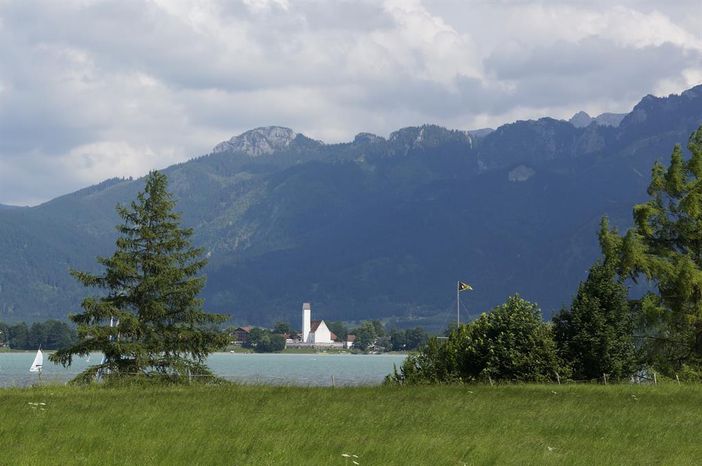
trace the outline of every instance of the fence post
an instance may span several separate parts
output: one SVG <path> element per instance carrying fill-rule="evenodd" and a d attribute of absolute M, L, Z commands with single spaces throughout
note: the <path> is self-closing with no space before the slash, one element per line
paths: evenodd
<path fill-rule="evenodd" d="M 604 385 L 607 385 L 607 375 L 608 374 L 604 373 L 603 374 Z"/>
<path fill-rule="evenodd" d="M 654 384 L 657 384 L 657 376 L 655 370 L 653 373 Z"/>
<path fill-rule="evenodd" d="M 335 387 L 335 377 L 333 374 L 331 377 L 332 387 Z"/>

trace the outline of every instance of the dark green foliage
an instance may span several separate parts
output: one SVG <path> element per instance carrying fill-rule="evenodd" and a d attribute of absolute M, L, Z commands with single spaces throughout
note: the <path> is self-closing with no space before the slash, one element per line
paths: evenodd
<path fill-rule="evenodd" d="M 349 333 L 347 326 L 341 321 L 334 321 L 326 322 L 328 329 L 337 336 L 340 341 L 346 341 L 347 336 Z"/>
<path fill-rule="evenodd" d="M 378 337 L 384 337 L 386 334 L 384 326 L 380 320 L 375 319 L 370 322 L 373 326 L 375 331 L 375 335 Z"/>
<path fill-rule="evenodd" d="M 11 347 L 15 347 L 19 349 L 30 349 L 29 332 L 29 327 L 23 322 L 10 327 L 7 329 L 8 339 L 9 344 L 10 343 Z"/>
<path fill-rule="evenodd" d="M 415 355 L 410 355 L 403 364 L 399 372 L 390 377 L 391 381 L 402 383 L 432 383 L 492 381 L 519 382 L 540 382 L 554 380 L 563 369 L 558 359 L 550 325 L 543 322 L 538 306 L 514 295 L 504 304 L 481 316 L 475 321 L 460 326 L 451 333 L 445 343 L 433 338 Z"/>
<path fill-rule="evenodd" d="M 554 336 L 560 357 L 572 368 L 572 377 L 577 380 L 588 379 L 599 379 L 605 374 L 612 379 L 626 379 L 638 369 L 633 338 L 634 321 L 627 297 L 627 288 L 615 279 L 616 272 L 612 264 L 599 262 L 591 268 L 586 280 L 580 284 L 577 294 L 570 309 L 564 309 L 554 317 Z"/>
<path fill-rule="evenodd" d="M 298 332 L 294 330 L 290 324 L 287 322 L 280 321 L 275 323 L 272 332 L 279 335 L 287 335 L 292 336 L 297 334 Z"/>
<path fill-rule="evenodd" d="M 99 371 L 111 378 L 146 376 L 177 379 L 192 375 L 209 375 L 204 359 L 211 352 L 227 343 L 223 333 L 216 330 L 212 325 L 223 320 L 222 316 L 205 313 L 202 309 L 202 300 L 197 297 L 206 279 L 198 274 L 206 262 L 202 257 L 202 251 L 190 245 L 192 230 L 179 227 L 179 214 L 174 212 L 175 202 L 167 189 L 167 177 L 154 170 L 147 178 L 144 192 L 139 193 L 129 207 L 118 206 L 117 210 L 123 222 L 118 228 L 119 233 L 114 254 L 110 258 L 99 257 L 98 262 L 106 269 L 100 274 L 72 271 L 73 276 L 85 286 L 106 290 L 103 295 L 85 298 L 82 305 L 84 312 L 70 317 L 78 326 L 79 342 L 50 356 L 52 362 L 70 365 L 74 355 L 84 356 L 97 350 L 106 356 L 103 363 L 91 367 L 78 377 L 81 381 L 92 380 Z"/>
<path fill-rule="evenodd" d="M 355 340 L 353 344 L 353 348 L 358 350 L 365 351 L 375 344 L 379 336 L 377 332 L 377 326 L 371 321 L 363 321 L 360 326 L 352 330 L 351 334 L 355 335 Z"/>
<path fill-rule="evenodd" d="M 679 145 L 675 146 L 667 168 L 657 161 L 654 165 L 648 192 L 650 199 L 646 202 L 635 206 L 633 210 L 634 227 L 622 236 L 610 229 L 606 220 L 602 224 L 600 242 L 607 259 L 617 265 L 619 275 L 637 280 L 644 277 L 654 283 L 658 291 L 657 295 L 648 295 L 641 301 L 642 331 L 650 363 L 671 375 L 687 366 L 702 367 L 702 126 L 689 137 L 688 148 L 692 157 L 686 160 Z"/>
<path fill-rule="evenodd" d="M 286 344 L 285 341 L 285 337 L 279 334 L 274 333 L 267 329 L 257 328 L 253 328 L 250 333 L 247 341 L 242 346 L 246 348 L 250 348 L 259 353 L 264 353 L 279 352 L 285 349 Z"/>
<path fill-rule="evenodd" d="M 422 327 L 416 327 L 413 329 L 399 330 L 395 330 L 390 334 L 390 339 L 392 350 L 397 351 L 408 351 L 417 349 L 428 342 L 429 338 L 427 333 Z"/>
<path fill-rule="evenodd" d="M 74 343 L 76 339 L 76 331 L 66 323 L 54 320 L 49 320 L 45 322 L 35 322 L 30 326 L 23 322 L 11 325 L 0 322 L 0 347 L 7 347 L 13 349 L 35 349 L 39 348 L 48 350 L 52 350 L 68 346 Z"/>

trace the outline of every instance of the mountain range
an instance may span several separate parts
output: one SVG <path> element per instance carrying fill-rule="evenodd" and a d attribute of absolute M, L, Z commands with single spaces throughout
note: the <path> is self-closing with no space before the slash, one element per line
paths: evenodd
<path fill-rule="evenodd" d="M 401 325 L 445 326 L 455 318 L 456 280 L 468 281 L 475 290 L 462 296 L 464 320 L 488 309 L 515 292 L 540 304 L 546 316 L 567 305 L 599 252 L 596 231 L 603 214 L 622 229 L 630 225 L 632 205 L 645 199 L 650 170 L 655 160 L 667 160 L 674 144 L 683 143 L 702 122 L 702 85 L 668 97 L 645 96 L 628 114 L 576 115 L 569 121 L 547 118 L 509 123 L 494 130 L 458 131 L 431 125 L 403 128 L 385 137 L 363 132 L 347 143 L 326 144 L 284 127 L 257 128 L 216 145 L 211 153 L 165 169 L 185 225 L 195 228 L 194 242 L 208 251 L 207 284 L 203 292 L 206 309 L 231 315 L 233 323 L 268 324 L 276 320 L 298 321 L 301 302 L 312 302 L 315 317 L 331 320 L 394 319 Z M 79 310 L 80 299 L 88 293 L 67 274 L 70 268 L 97 271 L 96 256 L 110 255 L 114 248 L 117 203 L 129 202 L 143 186 L 143 179 L 112 179 L 33 207 L 0 207 L 0 321 L 59 319 Z"/>

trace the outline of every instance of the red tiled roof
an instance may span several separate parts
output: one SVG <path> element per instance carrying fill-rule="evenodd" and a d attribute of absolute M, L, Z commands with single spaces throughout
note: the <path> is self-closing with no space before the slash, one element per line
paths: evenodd
<path fill-rule="evenodd" d="M 252 326 L 243 326 L 245 327 L 240 327 L 235 330 L 236 331 L 242 330 L 243 331 L 247 333 L 250 333 L 251 329 L 252 331 Z"/>

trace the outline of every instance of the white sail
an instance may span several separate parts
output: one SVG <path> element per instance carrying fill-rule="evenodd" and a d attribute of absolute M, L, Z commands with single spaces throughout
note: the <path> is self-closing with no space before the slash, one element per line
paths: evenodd
<path fill-rule="evenodd" d="M 29 370 L 31 372 L 41 372 L 43 364 L 43 354 L 41 350 L 39 349 Z"/>

